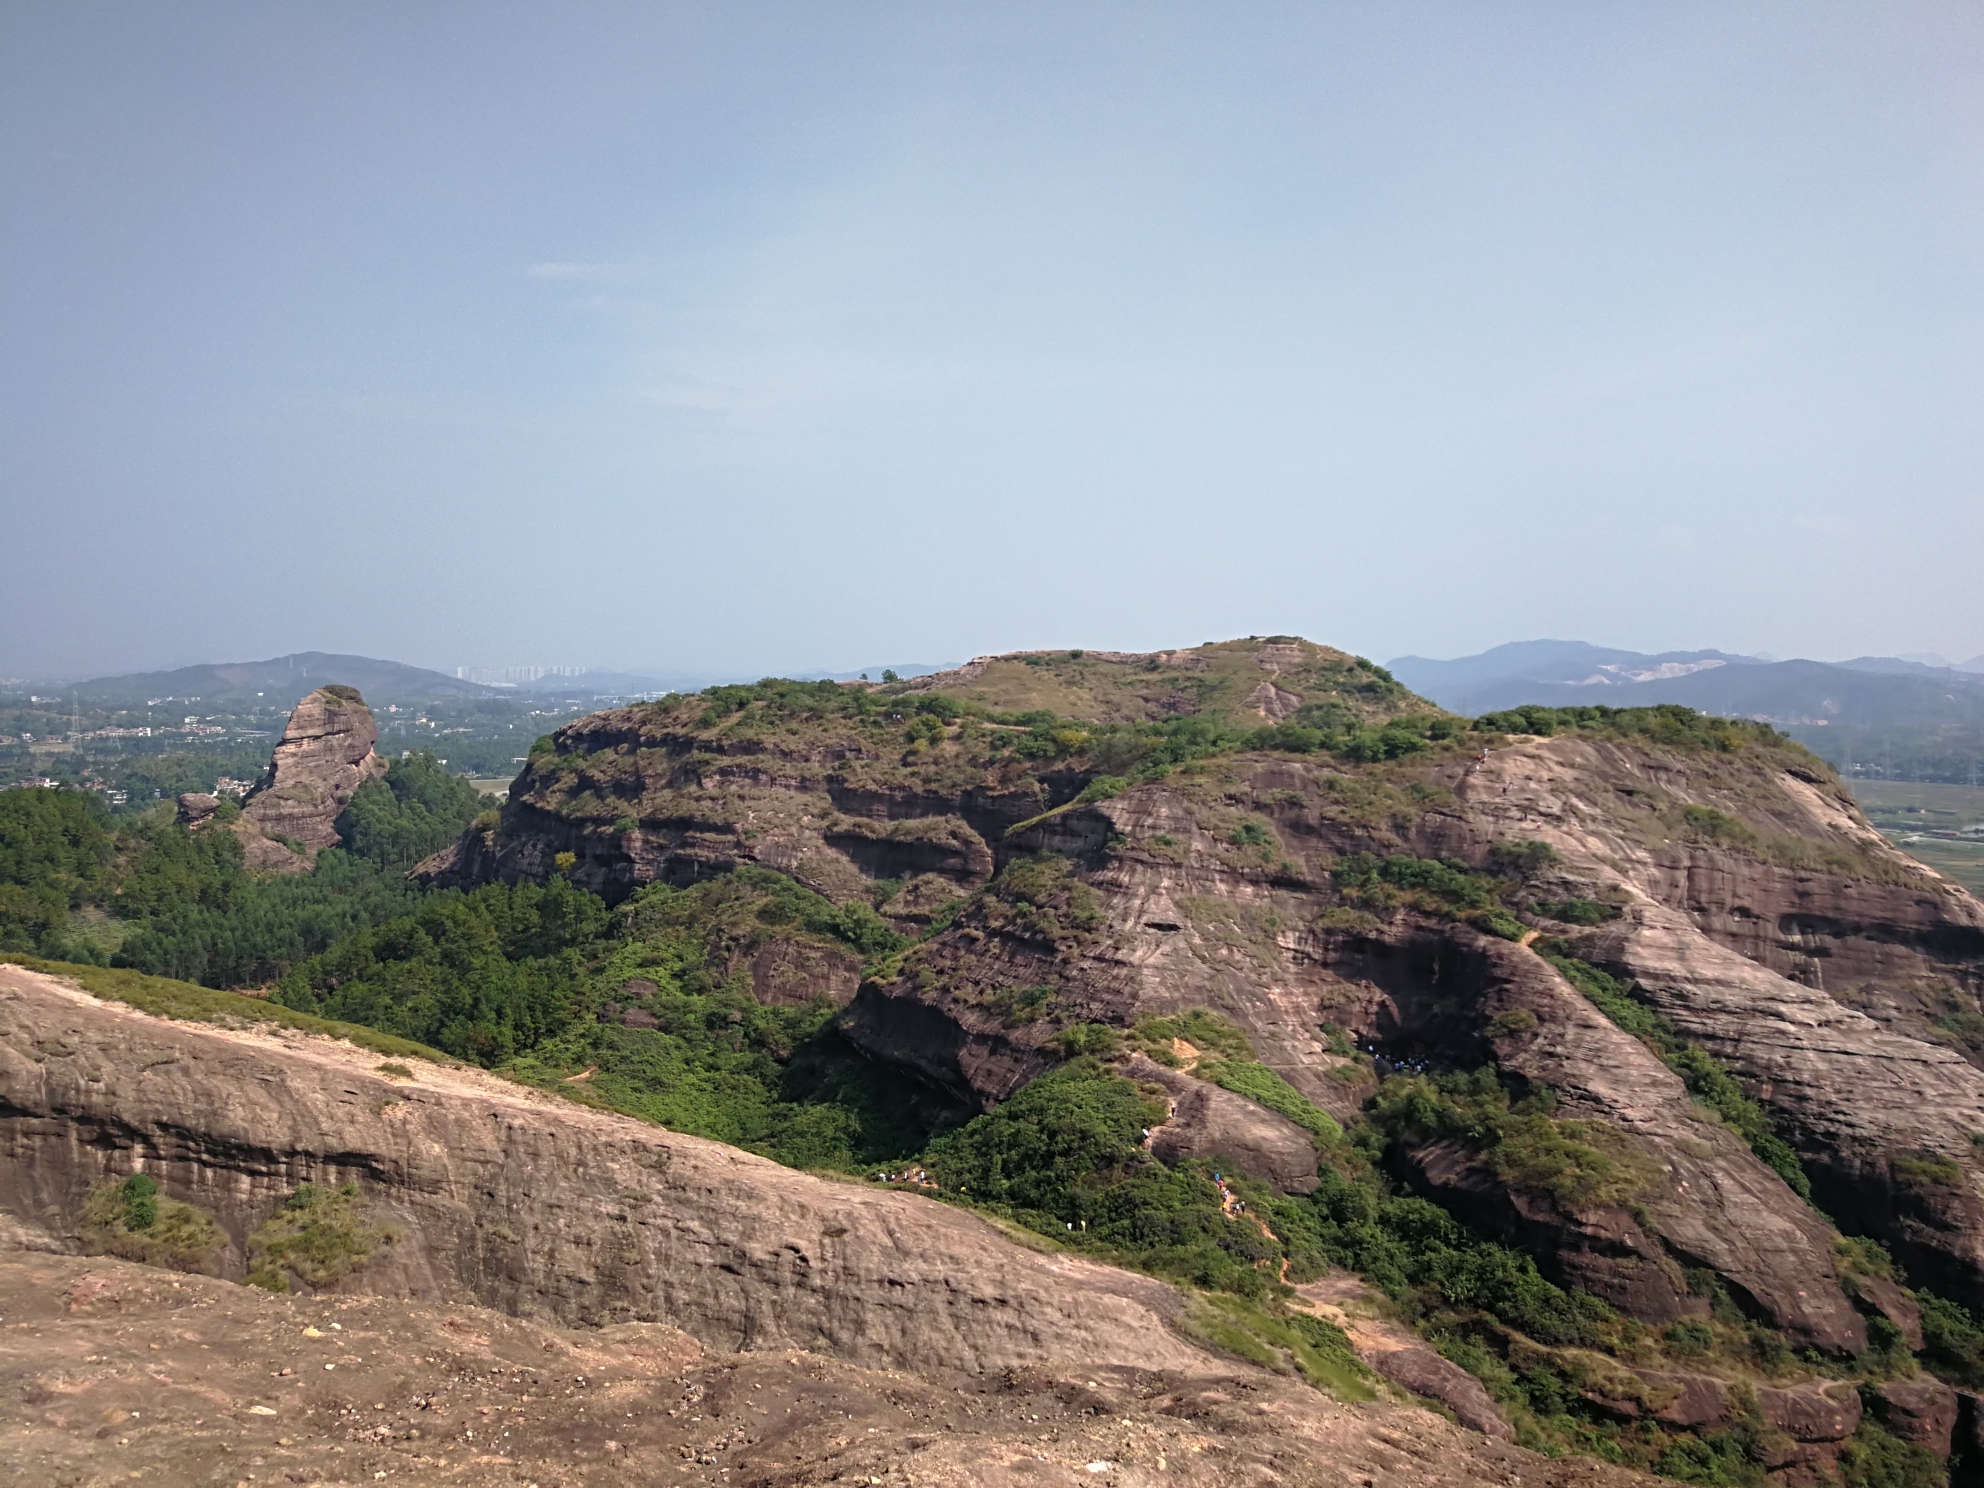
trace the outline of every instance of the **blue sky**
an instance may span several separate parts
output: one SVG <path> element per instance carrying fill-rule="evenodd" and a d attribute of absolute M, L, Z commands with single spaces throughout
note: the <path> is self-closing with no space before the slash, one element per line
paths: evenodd
<path fill-rule="evenodd" d="M 0 10 L 0 675 L 61 676 L 323 648 L 443 665 L 548 662 L 749 673 L 1063 644 L 1143 649 L 1236 634 L 1294 631 L 1371 654 L 1459 654 L 1528 635 L 1806 655 L 1984 650 L 1984 86 L 1984 11 L 1900 4 L 1118 5 L 69 4 Z"/>

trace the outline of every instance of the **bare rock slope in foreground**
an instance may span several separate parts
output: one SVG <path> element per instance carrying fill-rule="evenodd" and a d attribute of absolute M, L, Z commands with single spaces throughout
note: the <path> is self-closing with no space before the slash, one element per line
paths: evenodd
<path fill-rule="evenodd" d="M 817 1179 L 728 1148 L 571 1105 L 470 1070 L 421 1065 L 411 1082 L 381 1076 L 376 1055 L 326 1039 L 165 1023 L 16 967 L 0 967 L 0 1198 L 21 1250 L 0 1252 L 1 1454 L 47 1484 L 95 1482 L 110 1464 L 164 1483 L 237 1482 L 257 1468 L 328 1483 L 417 1470 L 421 1481 L 583 1483 L 651 1482 L 665 1463 L 683 1480 L 802 1484 L 895 1470 L 895 1481 L 983 1485 L 1060 1481 L 1101 1461 L 1100 1481 L 1446 1484 L 1645 1481 L 1583 1462 L 1558 1466 L 1403 1406 L 1341 1406 L 1302 1386 L 1219 1360 L 1171 1330 L 1184 1299 L 1157 1281 L 1017 1246 L 977 1217 L 922 1198 Z M 394 1232 L 363 1265 L 308 1299 L 237 1288 L 254 1236 L 302 1184 L 358 1183 L 369 1223 Z M 216 1221 L 208 1248 L 179 1258 L 203 1277 L 50 1254 L 84 1247 L 91 1193 L 137 1169 Z"/>
<path fill-rule="evenodd" d="M 22 1482 L 64 1488 L 128 1478 L 159 1485 L 401 1482 L 553 1488 L 720 1483 L 764 1488 L 875 1482 L 949 1488 L 1018 1488 L 1085 1482 L 1144 1488 L 1262 1483 L 1440 1488 L 1521 1482 L 1531 1488 L 1623 1488 L 1652 1480 L 1584 1460 L 1552 1461 L 1469 1434 L 1426 1412 L 1338 1405 L 1274 1375 L 1191 1376 L 1061 1359 L 980 1376 L 921 1375 L 867 1368 L 805 1350 L 718 1353 L 666 1324 L 619 1324 L 591 1331 L 520 1320 L 469 1305 L 363 1296 L 279 1297 L 205 1277 L 176 1275 L 122 1262 L 0 1250 L 0 1455 Z"/>

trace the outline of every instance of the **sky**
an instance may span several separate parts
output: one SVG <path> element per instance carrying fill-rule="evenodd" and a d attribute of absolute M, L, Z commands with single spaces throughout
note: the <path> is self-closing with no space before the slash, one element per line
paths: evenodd
<path fill-rule="evenodd" d="M 1369 655 L 1459 655 L 1528 636 L 1820 657 L 1984 649 L 1984 11 L 1970 3 L 1136 4 L 762 3 L 90 3 L 0 6 L 0 676 L 50 679 L 323 649 L 443 667 L 560 664 L 751 675 L 1061 645 L 1142 650 L 1247 634 L 1296 633 Z"/>

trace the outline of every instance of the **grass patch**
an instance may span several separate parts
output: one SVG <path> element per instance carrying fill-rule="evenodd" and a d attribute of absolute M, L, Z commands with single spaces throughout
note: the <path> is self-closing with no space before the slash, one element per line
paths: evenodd
<path fill-rule="evenodd" d="M 1302 1313 L 1283 1311 L 1230 1294 L 1197 1296 L 1195 1309 L 1181 1327 L 1190 1337 L 1264 1368 L 1295 1375 L 1340 1401 L 1369 1401 L 1379 1398 L 1373 1375 L 1358 1361 L 1344 1332 L 1326 1320 Z"/>
<path fill-rule="evenodd" d="M 194 1205 L 164 1197 L 152 1177 L 139 1173 L 122 1180 L 107 1178 L 94 1185 L 84 1205 L 79 1233 L 93 1253 L 106 1253 L 142 1263 L 188 1271 L 212 1272 L 224 1237 L 214 1217 Z"/>
<path fill-rule="evenodd" d="M 292 1275 L 314 1289 L 325 1288 L 365 1264 L 375 1251 L 392 1244 L 398 1238 L 391 1229 L 365 1219 L 358 1185 L 349 1182 L 335 1188 L 309 1183 L 301 1184 L 277 1212 L 249 1238 L 247 1283 L 277 1293 L 290 1291 Z"/>
<path fill-rule="evenodd" d="M 120 1002 L 158 1017 L 232 1027 L 273 1024 L 344 1040 L 377 1053 L 448 1064 L 448 1056 L 423 1045 L 359 1025 L 324 1019 L 257 998 L 121 968 L 108 968 L 51 961 L 10 952 L 0 959 L 38 973 L 69 979 L 96 998 Z"/>
<path fill-rule="evenodd" d="M 1335 1144 L 1343 1138 L 1342 1128 L 1336 1120 L 1311 1102 L 1273 1070 L 1257 1062 L 1231 1059 L 1203 1060 L 1194 1072 L 1198 1077 L 1242 1096 L 1290 1120 L 1327 1144 Z"/>

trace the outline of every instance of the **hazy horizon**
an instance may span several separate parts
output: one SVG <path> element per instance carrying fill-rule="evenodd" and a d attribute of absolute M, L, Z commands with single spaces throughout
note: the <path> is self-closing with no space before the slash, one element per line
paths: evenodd
<path fill-rule="evenodd" d="M 1293 632 L 1372 657 L 1469 655 L 1518 636 L 1567 636 L 1625 648 L 1823 656 L 1984 653 L 1984 613 L 1967 581 L 1984 543 L 1984 12 L 1951 3 L 1244 7 L 754 3 L 280 7 L 198 2 L 166 8 L 89 2 L 0 12 L 0 504 L 9 560 L 0 594 L 0 676 L 71 679 L 323 649 L 436 667 L 550 664 L 741 675 L 1050 646 L 1145 650 L 1252 633 Z"/>
<path fill-rule="evenodd" d="M 767 676 L 810 677 L 824 674 L 845 677 L 865 673 L 879 680 L 883 669 L 900 668 L 905 675 L 961 665 L 977 656 L 1029 649 L 1061 649 L 996 646 L 937 661 L 926 659 L 858 663 L 853 665 L 782 662 L 760 667 L 698 665 L 692 660 L 663 664 L 612 666 L 581 663 L 549 663 L 525 659 L 510 664 L 517 667 L 556 666 L 578 672 L 616 673 L 666 682 L 705 684 L 717 681 L 755 680 Z M 0 677 L 0 685 L 43 685 L 58 687 L 110 677 L 174 671 L 184 667 L 260 662 L 308 653 L 358 655 L 350 652 L 330 652 L 325 647 L 306 647 L 298 651 L 258 656 L 238 655 L 216 656 L 152 667 L 123 668 L 70 676 Z M 1915 653 L 1904 655 L 1859 651 L 1835 656 L 1728 652 L 1764 662 L 1802 660 L 1834 663 L 1877 656 L 1955 668 L 1972 662 L 1984 663 L 1984 654 L 1970 656 Z M 1393 652 L 1372 655 L 1370 659 L 1386 662 L 1411 656 L 1423 660 L 1453 660 L 1488 652 L 1501 645 L 1546 642 L 1580 641 L 1608 650 L 1640 650 L 1582 637 L 1557 636 L 1493 642 L 1450 657 L 1426 657 L 1419 653 Z M 473 670 L 496 670 L 466 663 L 434 664 L 406 656 L 378 655 L 367 659 L 402 663 L 454 676 L 459 666 Z M 1121 649 L 1143 652 L 1189 647 L 1199 642 L 1181 641 Z M 1716 647 L 1647 647 L 1648 655 L 1697 650 L 1730 650 Z M 1208 637 L 1204 640 L 1231 640 L 1239 637 Z M 1321 637 L 1304 638 L 1332 645 Z"/>

